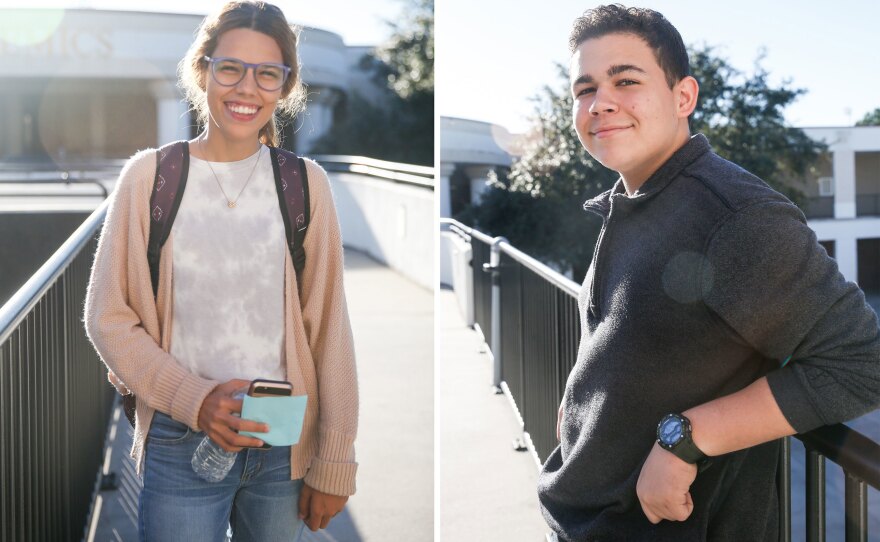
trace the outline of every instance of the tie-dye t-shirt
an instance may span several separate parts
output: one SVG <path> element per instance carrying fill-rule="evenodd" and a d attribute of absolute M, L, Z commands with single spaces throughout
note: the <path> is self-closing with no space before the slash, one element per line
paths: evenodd
<path fill-rule="evenodd" d="M 229 162 L 211 162 L 212 172 L 206 161 L 191 157 L 186 187 L 173 227 L 173 314 L 170 353 L 185 367 L 199 376 L 218 380 L 266 378 L 285 380 L 285 372 L 282 358 L 283 334 L 284 271 L 286 240 L 276 192 L 270 154 L 263 145 L 259 152 L 241 161 Z M 231 200 L 237 197 L 253 169 L 253 176 L 233 208 L 229 208 L 215 178 L 214 172 Z"/>

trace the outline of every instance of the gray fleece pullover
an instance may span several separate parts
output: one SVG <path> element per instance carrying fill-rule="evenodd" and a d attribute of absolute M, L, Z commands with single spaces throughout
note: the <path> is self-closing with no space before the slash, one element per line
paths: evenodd
<path fill-rule="evenodd" d="M 712 466 L 698 475 L 691 489 L 695 507 L 688 521 L 651 524 L 641 510 L 635 490 L 641 467 L 655 441 L 656 425 L 664 414 L 682 411 L 736 391 L 766 375 L 773 394 L 785 417 L 798 432 L 854 418 L 880 406 L 880 332 L 877 317 L 856 285 L 845 281 L 796 206 L 751 174 L 713 153 L 705 136 L 696 135 L 680 149 L 630 198 L 621 183 L 584 205 L 604 218 L 604 225 L 579 298 L 582 332 L 578 358 L 565 387 L 560 445 L 547 457 L 537 487 L 544 517 L 563 541 L 776 541 L 779 522 L 776 481 L 779 440 L 715 458 Z"/>

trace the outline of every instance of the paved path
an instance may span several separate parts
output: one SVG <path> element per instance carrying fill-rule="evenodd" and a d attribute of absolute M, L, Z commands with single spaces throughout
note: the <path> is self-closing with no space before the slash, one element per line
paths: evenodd
<path fill-rule="evenodd" d="M 332 521 L 328 529 L 314 533 L 307 531 L 303 542 L 432 541 L 434 531 L 434 492 L 433 299 L 432 293 L 358 252 L 346 251 L 345 285 L 356 345 L 361 405 L 359 431 L 356 448 L 359 465 L 357 494 L 351 498 L 344 511 Z M 137 498 L 140 486 L 127 455 L 131 440 L 131 431 L 125 418 L 117 415 L 116 426 L 109 431 L 114 443 L 109 449 L 107 472 L 115 473 L 119 488 L 100 492 L 98 516 L 90 540 L 102 542 L 137 542 L 136 518 Z"/>
<path fill-rule="evenodd" d="M 482 350 L 482 342 L 477 333 L 466 326 L 461 316 L 453 292 L 441 289 L 438 293 L 438 355 L 437 360 L 439 437 L 442 443 L 438 465 L 441 489 L 439 506 L 440 534 L 442 542 L 541 542 L 549 530 L 539 512 L 536 489 L 537 465 L 529 453 L 513 451 L 512 441 L 523 434 L 506 396 L 493 394 L 491 383 L 492 367 L 488 357 Z"/>

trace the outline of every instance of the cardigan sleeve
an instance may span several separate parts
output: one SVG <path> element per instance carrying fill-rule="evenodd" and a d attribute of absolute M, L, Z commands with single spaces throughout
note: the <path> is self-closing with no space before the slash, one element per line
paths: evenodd
<path fill-rule="evenodd" d="M 103 361 L 123 385 L 148 405 L 198 430 L 198 414 L 203 400 L 218 383 L 192 374 L 160 347 L 160 329 L 146 254 L 149 231 L 149 199 L 156 166 L 155 150 L 140 152 L 131 158 L 123 169 L 112 195 L 98 245 L 87 291 L 84 319 L 87 334 Z"/>
<path fill-rule="evenodd" d="M 310 197 L 310 222 L 304 241 L 306 260 L 302 275 L 301 300 L 304 326 L 317 373 L 319 410 L 317 453 L 305 478 L 307 484 L 322 492 L 339 495 L 350 495 L 354 493 L 356 468 L 354 445 L 358 420 L 358 389 L 353 338 L 345 297 L 343 281 L 343 248 L 340 228 L 327 175 L 321 167 L 312 161 L 306 159 Z"/>
<path fill-rule="evenodd" d="M 767 374 L 768 384 L 781 411 L 795 430 L 804 432 L 819 426 L 853 419 L 880 406 L 880 333 L 877 316 L 866 303 L 864 294 L 855 284 L 846 281 L 839 271 L 836 262 L 826 254 L 800 212 L 792 203 L 765 200 L 734 212 L 716 229 L 707 252 L 709 265 L 702 280 L 714 283 L 705 300 L 708 306 L 746 342 L 767 358 L 778 360 L 780 367 Z"/>

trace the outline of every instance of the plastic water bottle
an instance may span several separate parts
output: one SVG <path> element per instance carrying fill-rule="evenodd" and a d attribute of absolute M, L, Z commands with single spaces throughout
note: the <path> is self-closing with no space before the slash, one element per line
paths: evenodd
<path fill-rule="evenodd" d="M 238 454 L 237 452 L 230 452 L 225 450 L 206 435 L 195 451 L 192 457 L 191 464 L 193 471 L 202 479 L 208 482 L 215 483 L 219 482 L 225 479 L 234 464 Z M 234 399 L 241 399 L 245 393 L 235 393 Z"/>
<path fill-rule="evenodd" d="M 202 479 L 208 482 L 215 483 L 219 482 L 225 479 L 234 464 L 238 454 L 235 452 L 229 452 L 225 450 L 207 436 L 206 435 L 197 448 L 192 457 L 191 464 L 194 472 Z"/>

